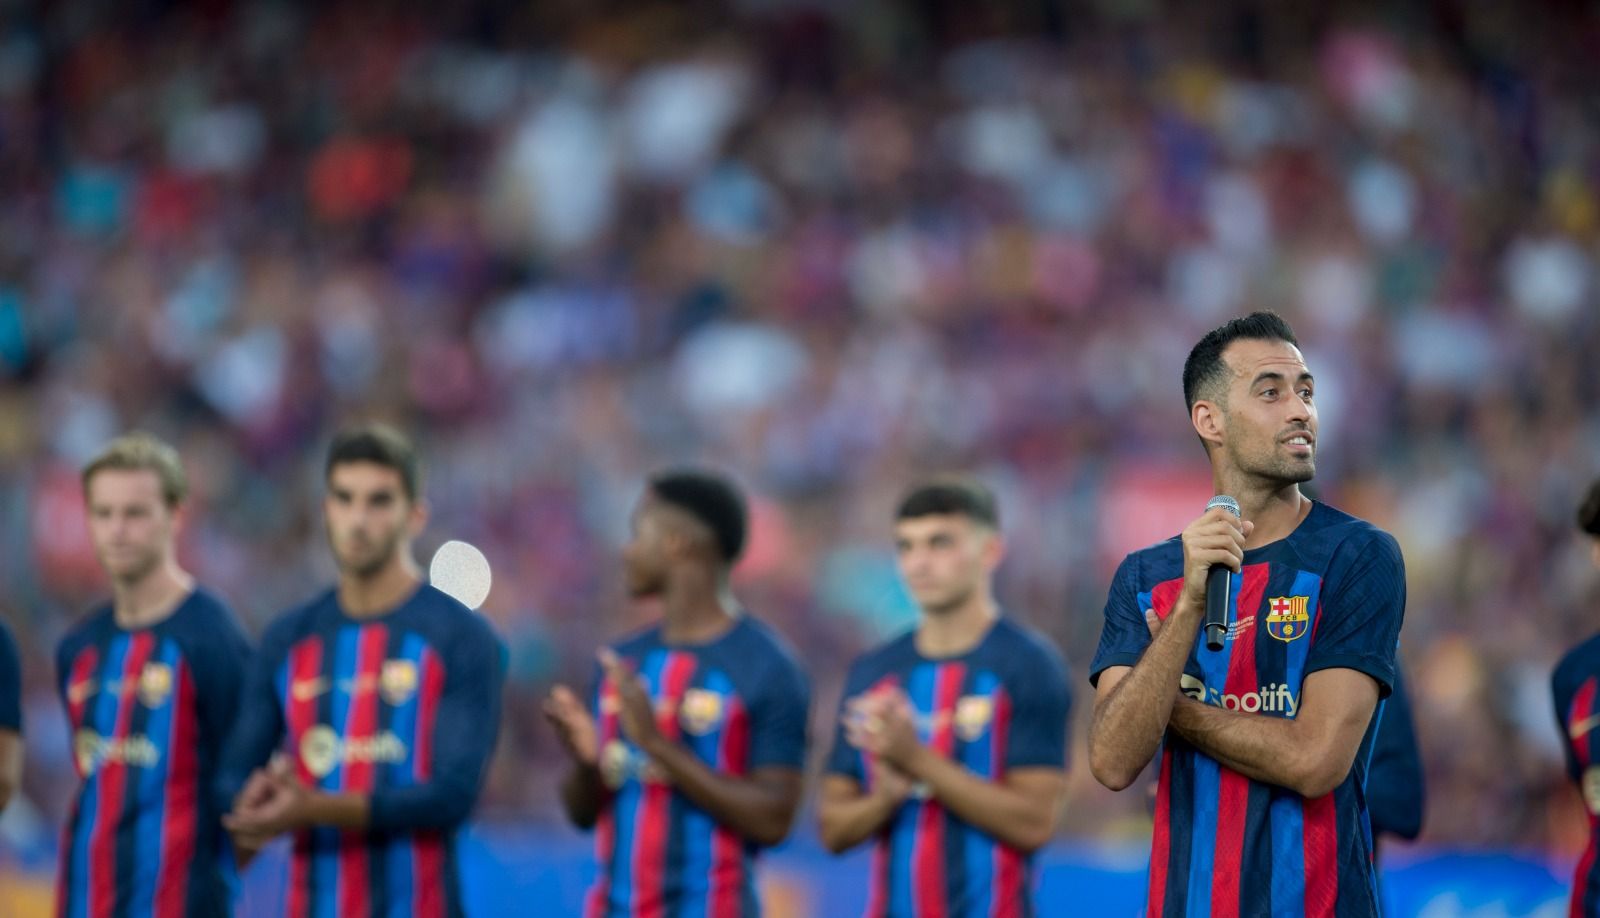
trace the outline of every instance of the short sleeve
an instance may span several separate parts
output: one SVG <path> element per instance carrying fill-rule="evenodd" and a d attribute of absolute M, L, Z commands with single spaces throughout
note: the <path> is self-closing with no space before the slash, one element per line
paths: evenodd
<path fill-rule="evenodd" d="M 1051 649 L 1041 648 L 1028 657 L 1029 663 L 1027 670 L 1008 680 L 1006 688 L 1011 700 L 1011 734 L 1006 751 L 1006 768 L 1037 767 L 1065 768 L 1067 761 L 1066 741 L 1071 702 L 1066 666 L 1060 656 Z"/>
<path fill-rule="evenodd" d="M 1367 780 L 1369 813 L 1374 834 L 1387 833 L 1406 839 L 1414 839 L 1420 834 L 1425 807 L 1425 783 L 1410 705 L 1403 678 L 1397 669 L 1393 693 L 1384 704 L 1378 723 Z"/>
<path fill-rule="evenodd" d="M 1574 668 L 1570 654 L 1557 668 L 1552 675 L 1552 694 L 1557 731 L 1569 776 L 1574 781 L 1581 781 L 1582 767 L 1578 760 L 1574 744 L 1569 738 L 1571 707 L 1580 685 L 1574 675 Z"/>
<path fill-rule="evenodd" d="M 10 632 L 4 624 L 0 622 L 0 728 L 20 733 L 22 729 L 21 696 L 21 678 L 20 655 Z"/>
<path fill-rule="evenodd" d="M 775 767 L 801 769 L 804 765 L 810 695 L 808 679 L 794 662 L 781 654 L 774 653 L 760 692 L 750 712 L 751 724 L 750 768 Z"/>
<path fill-rule="evenodd" d="M 1138 662 L 1150 642 L 1149 627 L 1137 602 L 1137 579 L 1138 557 L 1135 553 L 1126 557 L 1116 571 L 1108 594 L 1101 637 L 1090 671 L 1090 684 L 1095 685 L 1102 671 L 1115 666 L 1132 666 Z"/>
<path fill-rule="evenodd" d="M 1307 660 L 1306 674 L 1330 668 L 1347 668 L 1366 673 L 1379 683 L 1381 697 L 1389 696 L 1395 681 L 1395 659 L 1406 596 L 1403 562 L 1397 542 L 1389 534 L 1374 531 L 1345 561 L 1337 554 L 1329 570 Z"/>

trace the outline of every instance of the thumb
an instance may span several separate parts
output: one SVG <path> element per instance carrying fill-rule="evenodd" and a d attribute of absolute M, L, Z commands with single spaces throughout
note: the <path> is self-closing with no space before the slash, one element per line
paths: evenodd
<path fill-rule="evenodd" d="M 1254 528 L 1254 522 L 1246 520 L 1242 521 L 1241 528 L 1242 533 L 1247 537 L 1251 534 Z"/>

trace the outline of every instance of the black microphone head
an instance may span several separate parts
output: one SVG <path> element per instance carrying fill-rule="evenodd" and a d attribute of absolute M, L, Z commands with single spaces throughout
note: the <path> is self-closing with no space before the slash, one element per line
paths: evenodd
<path fill-rule="evenodd" d="M 1223 508 L 1237 517 L 1242 516 L 1238 502 L 1233 497 L 1225 495 L 1219 495 L 1212 498 L 1208 503 L 1206 507 L 1207 512 L 1215 508 Z"/>

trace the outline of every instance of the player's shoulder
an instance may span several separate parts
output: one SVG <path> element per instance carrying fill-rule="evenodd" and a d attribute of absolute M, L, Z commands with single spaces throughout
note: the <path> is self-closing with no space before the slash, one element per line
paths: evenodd
<path fill-rule="evenodd" d="M 1290 538 L 1305 544 L 1323 546 L 1331 557 L 1353 559 L 1360 556 L 1375 554 L 1381 559 L 1401 563 L 1402 557 L 1398 541 L 1389 533 L 1371 522 L 1336 508 L 1322 501 L 1315 501 L 1307 519 Z"/>
<path fill-rule="evenodd" d="M 1181 577 L 1183 572 L 1183 551 L 1181 534 L 1143 547 L 1127 554 L 1119 565 L 1113 583 L 1121 583 L 1136 590 L 1145 590 L 1159 583 Z"/>
<path fill-rule="evenodd" d="M 1576 690 L 1577 686 L 1589 677 L 1600 675 L 1600 633 L 1597 633 L 1570 649 L 1561 657 L 1552 673 L 1552 683 L 1556 690 L 1571 692 Z"/>
<path fill-rule="evenodd" d="M 110 603 L 105 603 L 96 607 L 70 627 L 60 639 L 57 646 L 58 658 L 64 659 L 73 654 L 83 647 L 98 641 L 112 625 L 114 612 Z"/>
<path fill-rule="evenodd" d="M 1064 658 L 1056 644 L 1042 632 L 1022 622 L 1003 616 L 996 621 L 988 641 L 989 647 L 992 653 L 1012 666 L 1024 670 L 1046 667 L 1065 670 Z"/>
<path fill-rule="evenodd" d="M 197 585 L 182 607 L 183 624 L 206 635 L 214 635 L 218 633 L 233 633 L 239 630 L 238 621 L 231 607 L 216 594 L 201 586 Z"/>
<path fill-rule="evenodd" d="M 279 614 L 268 625 L 263 634 L 261 644 L 263 652 L 268 653 L 285 650 L 300 639 L 316 631 L 320 623 L 329 615 L 337 612 L 336 589 L 329 587 L 310 599 Z"/>
<path fill-rule="evenodd" d="M 408 604 L 412 609 L 419 613 L 418 619 L 432 627 L 448 631 L 454 640 L 485 644 L 499 644 L 499 639 L 487 618 L 467 606 L 451 595 L 427 583 L 422 583 Z"/>
<path fill-rule="evenodd" d="M 739 667 L 756 672 L 764 682 L 783 681 L 791 683 L 804 683 L 807 678 L 798 653 L 790 642 L 768 623 L 746 613 L 741 616 L 730 635 L 726 648 Z"/>
<path fill-rule="evenodd" d="M 663 645 L 660 623 L 653 623 L 625 633 L 615 640 L 608 642 L 608 646 L 619 655 L 625 658 L 638 658 Z"/>
<path fill-rule="evenodd" d="M 862 690 L 888 675 L 904 672 L 915 666 L 919 658 L 915 649 L 915 629 L 912 628 L 858 655 L 849 667 L 847 678 L 848 689 L 853 692 Z"/>

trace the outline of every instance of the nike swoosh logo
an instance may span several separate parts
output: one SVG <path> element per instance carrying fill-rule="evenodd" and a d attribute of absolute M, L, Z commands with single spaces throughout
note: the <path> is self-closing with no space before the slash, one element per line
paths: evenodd
<path fill-rule="evenodd" d="M 1579 739 L 1600 725 L 1600 714 L 1596 714 L 1579 721 L 1573 723 L 1569 730 L 1569 735 L 1571 739 L 1575 740 Z"/>
<path fill-rule="evenodd" d="M 328 690 L 328 679 L 321 677 L 311 679 L 297 680 L 291 686 L 291 698 L 297 702 L 304 702 L 312 700 Z"/>

